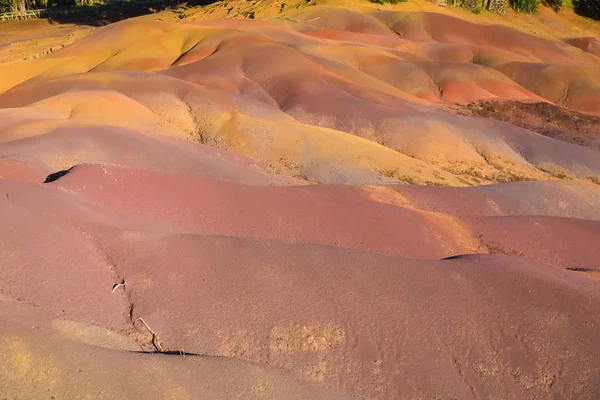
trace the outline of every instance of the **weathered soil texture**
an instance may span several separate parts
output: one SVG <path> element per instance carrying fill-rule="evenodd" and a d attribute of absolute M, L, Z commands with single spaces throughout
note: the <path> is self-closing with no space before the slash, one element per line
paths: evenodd
<path fill-rule="evenodd" d="M 463 115 L 473 115 L 502 121 L 557 139 L 591 148 L 600 151 L 600 117 L 570 111 L 550 103 L 543 102 L 539 103 L 528 103 L 509 101 L 484 101 L 468 104 Z"/>
<path fill-rule="evenodd" d="M 558 14 L 543 7 L 536 16 L 476 14 L 419 0 L 393 5 L 353 1 L 248 2 L 244 0 L 171 10 L 123 20 L 31 21 L 0 24 L 0 399 L 599 399 L 600 387 L 600 57 L 597 26 L 564 10 Z"/>

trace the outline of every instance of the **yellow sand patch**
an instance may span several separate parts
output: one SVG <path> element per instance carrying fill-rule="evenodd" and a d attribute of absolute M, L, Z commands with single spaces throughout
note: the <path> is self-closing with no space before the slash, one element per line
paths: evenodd
<path fill-rule="evenodd" d="M 0 75 L 3 79 L 0 79 L 0 93 L 4 92 L 13 87 L 31 78 L 63 63 L 64 60 L 56 58 L 51 59 L 47 58 L 46 59 L 36 60 L 15 61 L 13 62 L 0 64 Z"/>
<path fill-rule="evenodd" d="M 486 250 L 468 227 L 457 218 L 446 215 L 441 213 L 425 211 L 420 211 L 420 213 L 426 221 L 430 223 L 435 229 L 433 233 L 442 248 L 446 250 L 449 255 L 466 254 L 486 253 Z"/>
<path fill-rule="evenodd" d="M 102 327 L 69 320 L 54 320 L 52 325 L 58 337 L 65 338 L 96 346 L 120 350 L 133 351 L 139 351 L 140 347 L 133 340 Z"/>
<path fill-rule="evenodd" d="M 26 341 L 18 337 L 9 335 L 0 337 L 0 348 L 2 348 L 2 352 L 0 352 L 0 382 L 3 382 L 3 387 L 7 389 L 11 388 L 16 389 L 26 384 L 30 388 L 44 388 L 44 392 L 47 390 L 54 390 L 60 383 L 63 373 L 56 360 L 52 357 L 43 357 L 34 353 Z"/>
<path fill-rule="evenodd" d="M 364 186 L 360 187 L 361 190 L 366 196 L 369 200 L 373 201 L 397 206 L 410 209 L 415 209 L 414 205 L 404 196 L 398 192 L 390 188 L 382 186 L 377 186 L 372 185 L 368 186 Z"/>
<path fill-rule="evenodd" d="M 191 398 L 189 394 L 185 388 L 180 386 L 170 386 L 163 394 L 162 398 L 165 400 L 184 400 L 189 399 Z"/>
<path fill-rule="evenodd" d="M 245 331 L 236 331 L 231 334 L 226 335 L 218 334 L 215 336 L 226 336 L 221 342 L 218 347 L 218 354 L 223 356 L 247 359 L 252 359 L 253 355 L 260 350 L 255 346 L 253 346 L 250 340 L 251 335 Z"/>
<path fill-rule="evenodd" d="M 337 328 L 332 325 L 328 324 L 326 325 L 315 325 L 303 326 L 299 325 L 277 326 L 273 327 L 269 336 L 271 350 L 286 353 L 318 351 L 324 351 L 339 346 L 345 339 L 345 332 L 341 329 Z"/>
<path fill-rule="evenodd" d="M 324 360 L 320 360 L 317 364 L 305 367 L 302 370 L 303 373 L 307 375 L 311 378 L 318 381 L 323 381 L 327 378 L 328 374 L 328 363 Z"/>
<path fill-rule="evenodd" d="M 268 385 L 266 381 L 262 379 L 252 386 L 251 390 L 255 393 L 262 394 L 266 392 L 268 387 Z"/>

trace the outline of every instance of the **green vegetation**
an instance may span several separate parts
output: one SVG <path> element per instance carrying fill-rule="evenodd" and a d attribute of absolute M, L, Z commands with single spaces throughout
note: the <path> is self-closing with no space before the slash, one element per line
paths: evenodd
<path fill-rule="evenodd" d="M 0 13 L 7 12 L 24 11 L 26 10 L 41 9 L 54 6 L 59 6 L 64 7 L 64 6 L 87 5 L 91 5 L 91 0 L 77 0 L 77 4 L 75 0 L 0 0 Z"/>
<path fill-rule="evenodd" d="M 526 13 L 533 14 L 537 12 L 538 6 L 538 0 L 510 0 L 510 4 L 513 9 L 518 13 Z"/>
<path fill-rule="evenodd" d="M 557 11 L 564 7 L 572 7 L 577 14 L 598 20 L 600 20 L 600 0 L 540 0 L 542 4 L 553 9 Z"/>
<path fill-rule="evenodd" d="M 526 13 L 533 14 L 537 12 L 540 3 L 547 7 L 549 7 L 558 12 L 562 7 L 572 7 L 577 14 L 598 20 L 600 20 L 600 0 L 509 0 L 510 7 L 518 13 Z M 481 13 L 485 9 L 500 14 L 504 14 L 504 0 L 452 0 L 452 5 L 459 5 L 468 9 L 477 14 Z"/>
<path fill-rule="evenodd" d="M 459 2 L 460 6 L 469 10 L 475 14 L 479 14 L 485 10 L 501 15 L 505 14 L 506 11 L 505 6 L 505 0 L 464 0 L 461 2 Z M 456 5 L 458 1 L 453 0 L 452 4 Z"/>
<path fill-rule="evenodd" d="M 593 19 L 600 20 L 600 0 L 572 0 L 573 6 L 576 13 Z"/>
<path fill-rule="evenodd" d="M 0 12 L 6 12 L 10 10 L 10 4 L 11 4 L 10 0 L 0 0 Z"/>
<path fill-rule="evenodd" d="M 398 3 L 406 1 L 407 0 L 371 0 L 371 2 L 379 4 L 398 4 Z"/>
<path fill-rule="evenodd" d="M 561 7 L 565 6 L 566 1 L 562 0 L 541 0 L 542 4 L 555 10 L 556 11 L 560 10 Z"/>

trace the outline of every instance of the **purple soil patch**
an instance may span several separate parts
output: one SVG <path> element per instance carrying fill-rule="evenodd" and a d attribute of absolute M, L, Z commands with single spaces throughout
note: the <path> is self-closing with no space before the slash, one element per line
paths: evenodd
<path fill-rule="evenodd" d="M 600 325 L 600 297 L 597 284 L 577 273 L 508 256 L 471 256 L 442 261 L 416 261 L 307 244 L 291 244 L 274 241 L 189 235 L 133 234 L 111 230 L 97 233 L 129 283 L 131 300 L 135 305 L 134 317 L 143 317 L 156 333 L 163 349 L 175 349 L 181 346 L 194 352 L 235 357 L 307 373 L 315 379 L 331 382 L 367 397 L 397 398 L 441 395 L 469 399 L 473 389 L 485 397 L 493 395 L 527 397 L 534 393 L 541 397 L 561 393 L 570 398 L 592 397 L 600 383 L 594 370 L 600 367 L 600 341 L 594 333 Z M 589 368 L 583 372 L 578 357 L 565 357 L 557 364 L 556 354 L 568 351 L 585 355 Z"/>

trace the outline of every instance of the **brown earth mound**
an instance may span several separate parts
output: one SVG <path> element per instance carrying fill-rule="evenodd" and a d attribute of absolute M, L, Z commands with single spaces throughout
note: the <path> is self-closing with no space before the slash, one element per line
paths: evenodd
<path fill-rule="evenodd" d="M 587 52 L 595 55 L 600 57 L 600 40 L 594 37 L 587 37 L 585 38 L 578 38 L 566 39 L 565 42 L 571 45 L 579 48 Z"/>
<path fill-rule="evenodd" d="M 234 1 L 146 16 L 99 27 L 24 22 L 0 27 L 0 362 L 0 399 L 81 398 L 250 399 L 595 399 L 600 397 L 600 273 L 596 248 L 600 240 L 600 64 L 593 32 L 573 26 L 559 14 L 524 17 L 477 16 L 415 0 L 397 5 L 295 2 L 284 4 Z"/>
<path fill-rule="evenodd" d="M 486 102 L 472 103 L 466 106 L 473 115 L 503 121 L 541 134 L 546 136 L 598 150 L 600 149 L 600 117 L 593 116 L 570 111 L 548 103 L 528 103 L 504 101 L 505 102 Z"/>

